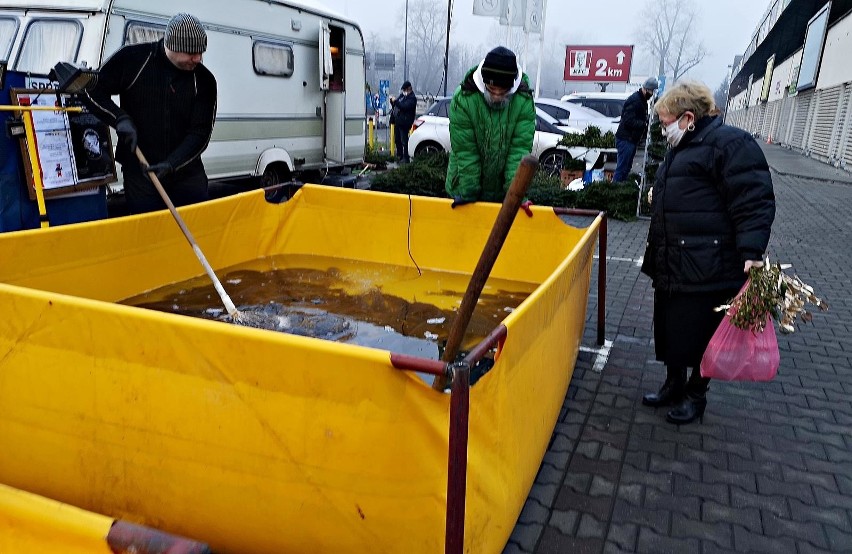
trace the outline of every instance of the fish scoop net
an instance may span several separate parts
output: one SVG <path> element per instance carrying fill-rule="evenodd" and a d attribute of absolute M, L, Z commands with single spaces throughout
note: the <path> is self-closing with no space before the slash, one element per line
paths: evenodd
<path fill-rule="evenodd" d="M 271 302 L 266 304 L 241 306 L 234 316 L 229 314 L 221 316 L 220 320 L 242 326 L 268 330 L 304 336 L 334 340 L 343 340 L 355 334 L 355 325 L 347 318 L 316 309 L 306 308 L 291 308 L 276 302 Z"/>

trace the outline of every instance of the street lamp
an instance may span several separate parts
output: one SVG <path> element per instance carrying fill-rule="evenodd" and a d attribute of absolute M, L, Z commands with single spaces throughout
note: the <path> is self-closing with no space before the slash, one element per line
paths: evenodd
<path fill-rule="evenodd" d="M 405 5 L 405 23 L 404 46 L 404 77 L 403 81 L 408 81 L 408 73 L 407 52 L 408 30 L 408 8 L 409 4 L 408 0 L 406 0 Z"/>
<path fill-rule="evenodd" d="M 448 64 L 450 40 L 451 19 L 452 13 L 452 0 L 448 0 L 448 13 L 447 17 L 446 40 L 444 63 L 444 72 L 443 95 L 447 97 L 448 75 Z"/>

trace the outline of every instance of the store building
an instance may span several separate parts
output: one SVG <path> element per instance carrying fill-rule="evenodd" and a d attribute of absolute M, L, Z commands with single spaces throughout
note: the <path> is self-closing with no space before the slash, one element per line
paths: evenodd
<path fill-rule="evenodd" d="M 789 147 L 834 165 L 852 170 L 852 33 L 852 0 L 772 0 L 740 61 L 733 68 L 727 104 L 726 122 L 749 131 L 763 139 Z"/>

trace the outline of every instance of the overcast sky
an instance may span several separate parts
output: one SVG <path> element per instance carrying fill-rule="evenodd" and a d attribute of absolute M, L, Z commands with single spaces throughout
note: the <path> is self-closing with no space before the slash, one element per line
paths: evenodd
<path fill-rule="evenodd" d="M 636 44 L 637 20 L 647 4 L 642 0 L 548 0 L 545 24 L 546 41 L 553 39 L 563 42 L 594 44 Z M 715 0 L 711 2 L 699 2 L 700 18 L 693 30 L 697 38 L 702 39 L 709 53 L 701 64 L 688 73 L 688 77 L 702 80 L 714 90 L 723 79 L 736 54 L 742 54 L 770 0 Z M 319 0 L 325 5 L 357 21 L 367 37 L 373 32 L 385 33 L 402 38 L 403 34 L 399 24 L 400 13 L 404 12 L 406 0 Z M 503 36 L 495 20 L 472 15 L 473 0 L 455 0 L 453 7 L 454 25 L 450 41 L 458 40 L 473 45 L 482 44 L 484 48 L 493 36 Z M 647 74 L 650 68 L 633 66 L 633 74 Z M 446 11 L 446 0 L 433 0 Z M 564 59 L 564 49 L 553 54 Z"/>

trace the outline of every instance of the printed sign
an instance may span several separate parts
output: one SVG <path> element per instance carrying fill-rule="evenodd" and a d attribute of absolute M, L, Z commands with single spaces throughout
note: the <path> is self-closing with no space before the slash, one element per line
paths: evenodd
<path fill-rule="evenodd" d="M 566 49 L 566 58 L 564 72 L 564 81 L 617 82 L 629 82 L 633 52 L 633 45 L 613 46 L 576 46 L 568 45 Z"/>
<path fill-rule="evenodd" d="M 21 141 L 21 149 L 25 162 L 24 167 L 30 187 L 30 195 L 33 200 L 36 185 L 43 190 L 46 197 L 64 195 L 77 191 L 86 190 L 116 181 L 115 163 L 113 159 L 109 127 L 88 112 L 70 112 L 63 109 L 69 107 L 83 107 L 80 102 L 64 94 L 57 96 L 56 90 L 44 89 L 13 89 L 9 92 L 15 104 L 47 109 L 34 110 L 26 116 L 31 122 L 35 148 L 30 150 L 27 139 Z"/>

